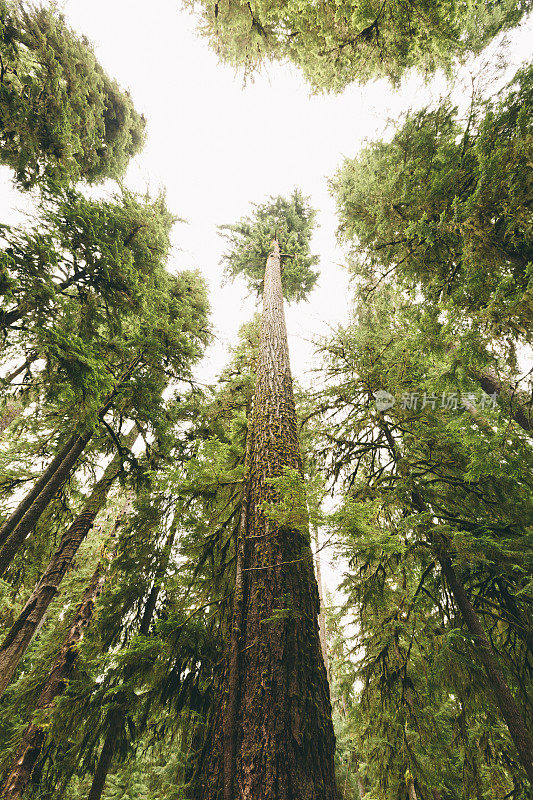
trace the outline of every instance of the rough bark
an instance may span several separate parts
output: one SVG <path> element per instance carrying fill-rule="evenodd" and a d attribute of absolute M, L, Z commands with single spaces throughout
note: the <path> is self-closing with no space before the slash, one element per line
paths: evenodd
<path fill-rule="evenodd" d="M 496 655 L 486 635 L 478 616 L 467 595 L 463 585 L 457 576 L 449 557 L 441 555 L 439 559 L 444 577 L 464 620 L 467 627 L 473 638 L 476 645 L 476 655 L 483 666 L 503 718 L 506 723 L 515 746 L 521 763 L 529 779 L 533 786 L 533 740 L 528 730 L 523 717 L 513 695 L 508 686 Z"/>
<path fill-rule="evenodd" d="M 328 685 L 330 685 L 330 669 L 327 645 L 326 616 L 323 594 L 323 589 L 318 529 L 315 528 L 314 532 L 316 556 L 315 554 L 316 577 L 319 597 L 319 629 L 321 648 L 328 681 Z"/>
<path fill-rule="evenodd" d="M 321 652 L 318 624 L 319 602 L 308 529 L 277 521 L 265 512 L 264 503 L 275 503 L 279 498 L 270 481 L 289 467 L 303 476 L 283 308 L 279 245 L 275 241 L 266 265 L 262 324 L 251 427 L 247 498 L 243 504 L 242 534 L 238 544 L 237 572 L 232 629 L 238 645 L 236 652 L 230 647 L 225 681 L 226 699 L 215 711 L 195 796 L 196 800 L 288 800 L 337 800 L 333 763 L 334 741 L 327 677 Z M 224 767 L 224 748 L 229 742 L 232 758 L 229 773 Z M 236 665 L 238 677 L 237 686 L 232 676 Z"/>
<path fill-rule="evenodd" d="M 76 462 L 90 440 L 94 431 L 91 427 L 79 433 L 74 433 L 60 450 L 42 475 L 5 522 L 0 530 L 0 576 L 4 573 L 28 535 L 32 531 L 41 515 L 57 492 L 69 477 Z M 96 414 L 96 420 L 102 420 L 111 406 L 118 391 L 140 360 L 140 355 L 133 360 L 117 382 Z"/>
<path fill-rule="evenodd" d="M 53 707 L 55 700 L 63 693 L 78 656 L 78 646 L 93 615 L 96 601 L 104 583 L 104 574 L 100 565 L 93 576 L 44 685 L 36 705 L 36 710 L 40 716 Z M 2 797 L 8 800 L 20 800 L 29 782 L 46 736 L 45 725 L 32 720 L 26 729 L 18 748 L 15 758 L 2 788 Z"/>
<path fill-rule="evenodd" d="M 105 503 L 110 487 L 120 472 L 121 466 L 121 456 L 116 454 L 95 486 L 80 513 L 62 537 L 61 541 L 48 566 L 29 598 L 25 606 L 0 646 L 0 696 L 2 695 L 32 639 L 38 630 L 52 601 L 57 593 L 62 580 L 68 571 L 78 549 L 90 530 L 98 513 Z M 128 448 L 132 446 L 138 434 L 135 427 L 127 436 L 123 444 Z"/>

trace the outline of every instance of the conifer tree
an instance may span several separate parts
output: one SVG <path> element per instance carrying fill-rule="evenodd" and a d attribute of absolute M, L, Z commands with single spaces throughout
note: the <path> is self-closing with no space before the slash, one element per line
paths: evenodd
<path fill-rule="evenodd" d="M 236 797 L 282 798 L 336 798 L 333 758 L 334 742 L 326 674 L 321 652 L 317 620 L 319 607 L 306 510 L 302 462 L 299 446 L 282 297 L 302 296 L 313 281 L 308 272 L 315 261 L 308 250 L 313 214 L 297 192 L 289 200 L 275 199 L 258 207 L 256 216 L 230 228 L 231 249 L 226 260 L 233 274 L 245 269 L 253 288 L 257 286 L 259 268 L 265 263 L 262 317 L 252 415 L 247 434 L 244 486 L 237 542 L 231 627 L 227 638 L 223 698 L 217 698 L 194 797 L 230 800 Z M 282 512 L 283 482 L 300 486 L 296 508 Z M 285 281 L 281 263 L 288 265 Z"/>
<path fill-rule="evenodd" d="M 91 182 L 121 177 L 129 160 L 143 145 L 145 120 L 134 109 L 130 96 L 108 77 L 96 59 L 88 41 L 72 32 L 56 9 L 26 5 L 8 0 L 0 2 L 0 161 L 13 169 L 18 186 L 26 190 L 38 182 L 51 181 L 57 185 L 65 185 L 82 179 Z"/>
<path fill-rule="evenodd" d="M 299 67 L 315 91 L 339 91 L 352 81 L 364 81 L 383 76 L 397 82 L 407 70 L 414 67 L 428 74 L 442 67 L 449 71 L 455 59 L 479 52 L 497 33 L 516 24 L 531 7 L 529 1 L 511 0 L 496 4 L 482 0 L 471 3 L 454 0 L 436 3 L 426 0 L 363 0 L 337 0 L 333 3 L 308 0 L 284 0 L 274 3 L 267 0 L 185 0 L 185 5 L 200 8 L 202 33 L 208 36 L 221 59 L 242 68 L 248 73 L 259 67 L 263 61 L 289 59 Z"/>
<path fill-rule="evenodd" d="M 351 247 L 353 271 L 363 279 L 370 292 L 391 280 L 409 292 L 422 291 L 434 315 L 440 313 L 440 327 L 434 326 L 442 349 L 447 351 L 452 368 L 464 369 L 488 394 L 496 396 L 511 418 L 526 431 L 532 431 L 532 395 L 525 382 L 521 384 L 517 350 L 531 345 L 532 316 L 531 291 L 532 230 L 529 207 L 532 188 L 528 164 L 531 159 L 532 68 L 520 69 L 497 101 L 474 97 L 467 121 L 459 121 L 457 110 L 446 104 L 409 114 L 390 142 L 375 142 L 354 159 L 346 159 L 332 183 L 339 210 L 341 238 Z"/>

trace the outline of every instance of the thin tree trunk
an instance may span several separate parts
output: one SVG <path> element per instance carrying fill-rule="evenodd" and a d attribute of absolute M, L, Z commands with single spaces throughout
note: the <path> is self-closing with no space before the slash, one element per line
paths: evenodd
<path fill-rule="evenodd" d="M 67 441 L 53 459 L 29 492 L 25 496 L 20 502 L 17 507 L 3 524 L 0 530 L 0 543 L 5 543 L 8 538 L 15 529 L 25 514 L 54 475 L 76 443 L 78 439 L 78 434 L 74 433 Z"/>
<path fill-rule="evenodd" d="M 74 444 L 41 490 L 20 519 L 10 534 L 5 540 L 0 550 L 0 576 L 4 573 L 28 535 L 33 530 L 41 515 L 64 482 L 68 479 L 74 465 L 92 436 L 92 430 L 76 437 Z M 11 517 L 17 516 L 18 508 Z M 34 490 L 28 494 L 33 496 Z M 21 504 L 27 500 L 27 496 Z"/>
<path fill-rule="evenodd" d="M 502 670 L 477 614 L 469 599 L 463 586 L 457 576 L 449 557 L 443 554 L 439 559 L 443 574 L 469 631 L 473 637 L 476 647 L 476 654 L 484 668 L 494 695 L 517 751 L 519 759 L 527 774 L 530 781 L 533 785 L 533 741 L 516 701 L 507 684 Z"/>
<path fill-rule="evenodd" d="M 52 708 L 56 699 L 63 693 L 78 656 L 78 646 L 93 615 L 97 598 L 102 588 L 104 580 L 104 573 L 100 564 L 91 580 L 72 623 L 66 635 L 59 653 L 47 678 L 36 705 L 36 711 L 42 713 Z M 32 721 L 25 730 L 14 760 L 3 786 L 2 795 L 7 800 L 20 800 L 29 782 L 46 736 L 45 725 Z"/>
<path fill-rule="evenodd" d="M 0 552 L 0 576 L 4 573 L 26 538 L 53 497 L 70 475 L 76 462 L 93 435 L 93 429 L 88 429 L 80 434 L 73 434 L 32 488 L 19 504 L 0 530 L 0 541 L 2 545 Z M 96 415 L 98 420 L 102 420 L 112 403 L 118 391 L 140 360 L 141 356 L 137 356 L 131 363 L 119 379 Z"/>
<path fill-rule="evenodd" d="M 529 733 L 523 716 L 506 681 L 497 656 L 488 639 L 477 614 L 467 595 L 463 585 L 457 576 L 448 554 L 440 543 L 436 549 L 441 569 L 463 619 L 477 646 L 476 654 L 484 669 L 501 713 L 514 743 L 521 763 L 533 786 L 533 739 Z M 403 460 L 386 423 L 382 419 L 381 426 L 397 462 L 400 471 L 404 470 Z M 428 507 L 418 489 L 413 489 L 412 494 L 412 505 L 417 512 L 428 512 Z"/>
<path fill-rule="evenodd" d="M 114 727 L 110 726 L 107 733 L 99 758 L 93 780 L 87 800 L 100 800 L 105 787 L 107 776 L 112 763 L 113 756 L 115 751 L 116 733 Z"/>
<path fill-rule="evenodd" d="M 415 788 L 414 781 L 412 777 L 409 777 L 406 782 L 407 782 L 407 787 L 409 800 L 417 800 L 417 796 Z"/>
<path fill-rule="evenodd" d="M 167 570 L 172 548 L 178 525 L 178 520 L 174 519 L 170 529 L 168 537 L 163 550 L 162 557 L 154 578 L 154 583 L 149 594 L 139 629 L 141 635 L 147 636 L 155 609 L 160 589 L 160 582 Z M 111 768 L 115 750 L 116 730 L 114 725 L 110 725 L 104 741 L 89 794 L 88 800 L 99 800 L 104 790 L 108 774 Z"/>
<path fill-rule="evenodd" d="M 252 446 L 252 431 L 249 426 L 246 439 L 246 450 L 244 468 L 245 476 L 237 541 L 236 566 L 230 638 L 228 674 L 228 688 L 226 704 L 223 716 L 224 762 L 224 800 L 232 800 L 234 780 L 234 766 L 237 742 L 237 718 L 240 674 L 239 665 L 239 649 L 241 645 L 243 618 L 245 581 L 243 573 L 246 541 L 246 530 L 250 497 L 250 474 Z"/>
<path fill-rule="evenodd" d="M 46 570 L 30 596 L 23 609 L 0 646 L 0 696 L 2 695 L 32 639 L 38 631 L 50 604 L 57 593 L 62 580 L 69 569 L 79 547 L 91 529 L 95 519 L 106 500 L 110 487 L 121 470 L 121 457 L 117 454 L 112 460 L 91 493 L 82 510 L 68 529 L 63 535 L 58 548 L 50 561 Z M 135 427 L 127 436 L 124 442 L 124 447 L 131 448 L 138 434 Z"/>
<path fill-rule="evenodd" d="M 528 396 L 523 392 L 514 389 L 509 382 L 501 379 L 493 369 L 487 367 L 482 370 L 471 371 L 471 375 L 475 378 L 483 390 L 489 395 L 497 395 L 506 405 L 509 408 L 511 417 L 527 432 L 533 431 L 533 396 Z"/>
<path fill-rule="evenodd" d="M 320 550 L 318 528 L 315 527 L 314 532 L 315 548 L 316 552 L 315 556 L 316 574 L 317 583 L 319 598 L 319 629 L 321 648 L 327 676 L 328 684 L 330 686 L 330 669 L 327 645 L 326 616 L 323 594 L 323 588 L 321 568 Z"/>
<path fill-rule="evenodd" d="M 366 792 L 362 776 L 358 774 L 357 778 L 357 782 L 359 793 L 361 799 L 365 797 Z"/>
<path fill-rule="evenodd" d="M 0 414 L 0 435 L 3 434 L 4 430 L 19 416 L 22 408 L 22 402 L 17 398 L 11 397 L 7 397 L 3 408 Z"/>
<path fill-rule="evenodd" d="M 144 610 L 139 629 L 141 635 L 147 636 L 149 632 L 150 626 L 155 610 L 161 586 L 161 582 L 164 577 L 167 570 L 170 559 L 171 552 L 175 537 L 178 525 L 178 520 L 176 517 L 173 521 L 169 531 L 168 537 L 163 549 L 161 560 L 154 577 L 154 582 L 149 594 Z"/>
<path fill-rule="evenodd" d="M 237 641 L 237 685 L 233 684 L 235 652 L 231 640 L 225 677 L 227 693 L 225 705 L 215 711 L 195 796 L 196 800 L 285 800 L 337 800 L 333 762 L 334 740 L 327 678 L 321 651 L 318 624 L 319 603 L 308 525 L 279 522 L 265 511 L 265 504 L 275 504 L 281 498 L 270 481 L 290 469 L 303 478 L 283 307 L 279 244 L 275 241 L 266 264 L 261 334 L 251 428 L 248 504 L 243 503 L 243 531 L 241 556 L 237 558 L 236 587 L 232 625 L 233 643 Z M 229 742 L 233 757 L 230 774 L 225 766 L 224 745 Z"/>

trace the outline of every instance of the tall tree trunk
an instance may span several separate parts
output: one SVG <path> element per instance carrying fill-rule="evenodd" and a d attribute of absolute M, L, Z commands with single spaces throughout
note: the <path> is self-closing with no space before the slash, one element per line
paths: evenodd
<path fill-rule="evenodd" d="M 321 568 L 320 549 L 318 529 L 315 527 L 314 531 L 315 549 L 316 553 L 315 555 L 316 575 L 319 598 L 319 629 L 321 648 L 327 676 L 328 684 L 330 686 L 330 669 L 328 652 L 327 647 L 326 614 L 323 593 L 323 588 Z"/>
<path fill-rule="evenodd" d="M 59 588 L 61 582 L 71 565 L 78 549 L 90 530 L 98 513 L 105 503 L 110 487 L 121 470 L 121 457 L 117 454 L 112 460 L 95 486 L 80 513 L 62 537 L 61 541 L 48 566 L 29 598 L 20 614 L 0 646 L 0 696 L 2 695 L 32 639 L 43 621 L 48 608 Z M 130 449 L 138 435 L 136 427 L 125 437 L 124 446 Z"/>
<path fill-rule="evenodd" d="M 265 511 L 265 503 L 275 505 L 280 498 L 270 481 L 292 468 L 303 478 L 284 315 L 279 244 L 275 240 L 266 264 L 262 321 L 251 429 L 249 436 L 250 453 L 248 470 L 249 488 L 244 501 L 239 540 L 232 629 L 237 635 L 236 667 L 239 679 L 236 686 L 231 673 L 235 653 L 230 645 L 226 673 L 226 701 L 214 714 L 195 797 L 201 800 L 289 800 L 334 800 L 337 796 L 333 764 L 334 738 L 326 672 L 321 652 L 318 624 L 319 603 L 308 526 L 297 522 L 280 522 Z M 229 743 L 231 756 L 230 772 L 223 752 Z"/>
<path fill-rule="evenodd" d="M 507 725 L 511 737 L 514 743 L 520 760 L 533 786 L 533 740 L 528 730 L 523 717 L 513 695 L 508 686 L 496 655 L 486 635 L 478 616 L 467 595 L 463 585 L 457 576 L 449 557 L 445 555 L 440 555 L 439 559 L 444 577 L 465 622 L 467 627 L 473 638 L 476 645 L 476 655 L 483 666 L 503 718 Z"/>
<path fill-rule="evenodd" d="M 53 477 L 80 437 L 75 433 L 67 440 L 31 489 L 23 498 L 7 520 L 2 525 L 0 529 L 0 543 L 4 544 L 17 526 L 25 514 L 37 499 L 42 491 Z"/>
<path fill-rule="evenodd" d="M 0 576 L 4 573 L 28 535 L 32 530 L 43 512 L 59 489 L 68 478 L 76 462 L 90 440 L 94 432 L 91 427 L 79 434 L 75 432 L 65 444 L 42 475 L 0 529 L 0 541 L 2 545 L 0 552 Z M 97 420 L 102 420 L 111 406 L 118 391 L 142 357 L 138 355 L 130 364 L 121 376 L 97 413 Z"/>
<path fill-rule="evenodd" d="M 358 774 L 357 778 L 357 782 L 359 793 L 361 800 L 363 800 L 364 796 L 365 796 L 366 792 L 362 776 Z"/>
<path fill-rule="evenodd" d="M 90 582 L 72 623 L 66 635 L 58 655 L 47 678 L 36 705 L 36 711 L 42 713 L 52 708 L 55 701 L 63 692 L 78 656 L 78 646 L 93 615 L 97 598 L 102 588 L 104 580 L 104 573 L 100 564 Z M 32 721 L 25 730 L 14 760 L 3 786 L 2 797 L 8 800 L 20 800 L 29 782 L 46 736 L 45 726 Z"/>
<path fill-rule="evenodd" d="M 116 732 L 113 726 L 110 726 L 107 733 L 99 758 L 87 800 L 100 800 L 105 787 L 107 777 L 112 761 L 115 750 Z"/>

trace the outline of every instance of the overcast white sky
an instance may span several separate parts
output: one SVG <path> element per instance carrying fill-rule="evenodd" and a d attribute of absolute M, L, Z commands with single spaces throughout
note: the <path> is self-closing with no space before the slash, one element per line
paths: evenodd
<path fill-rule="evenodd" d="M 304 385 L 314 364 L 312 340 L 327 333 L 329 328 L 348 318 L 348 292 L 347 274 L 340 265 L 344 256 L 335 244 L 335 207 L 326 185 L 344 156 L 353 156 L 366 140 L 380 137 L 388 119 L 396 119 L 411 106 L 420 106 L 437 97 L 445 85 L 441 77 L 426 86 L 417 76 L 404 82 L 400 91 L 392 91 L 383 81 L 361 87 L 354 85 L 338 96 L 311 96 L 298 72 L 288 65 L 273 65 L 245 88 L 235 70 L 221 65 L 205 41 L 195 34 L 195 18 L 181 8 L 179 0 L 65 0 L 59 3 L 70 25 L 92 41 L 97 57 L 109 74 L 131 93 L 136 107 L 148 119 L 148 138 L 143 152 L 133 160 L 124 183 L 138 190 L 166 188 L 169 208 L 189 224 L 175 226 L 172 269 L 199 268 L 209 281 L 216 340 L 199 372 L 201 379 L 211 382 L 226 361 L 228 345 L 235 341 L 238 328 L 255 311 L 255 301 L 248 297 L 244 283 L 221 287 L 220 257 L 224 244 L 216 232 L 217 224 L 232 223 L 249 211 L 249 203 L 263 201 L 269 194 L 289 194 L 296 185 L 309 195 L 318 213 L 319 227 L 314 238 L 314 251 L 321 257 L 319 285 L 307 303 L 286 309 L 293 373 Z M 9 170 L 0 168 L 0 220 L 9 221 L 24 202 L 11 188 Z M 530 23 L 512 36 L 511 61 L 518 63 L 530 54 L 533 29 Z"/>

